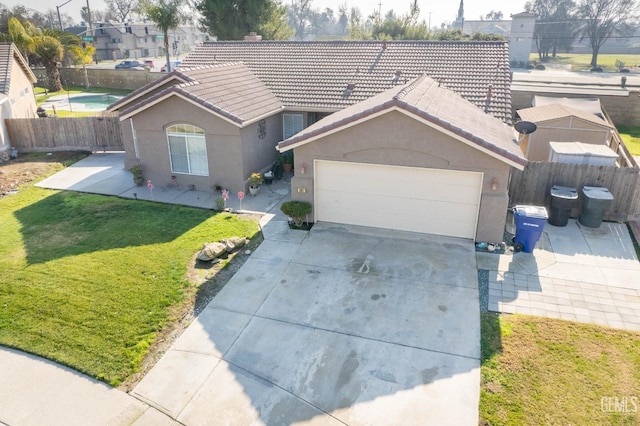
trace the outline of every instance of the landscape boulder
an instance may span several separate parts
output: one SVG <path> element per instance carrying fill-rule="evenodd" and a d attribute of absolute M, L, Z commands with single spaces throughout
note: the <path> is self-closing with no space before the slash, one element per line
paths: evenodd
<path fill-rule="evenodd" d="M 227 253 L 232 253 L 243 247 L 247 242 L 245 238 L 241 237 L 231 237 L 231 238 L 217 242 L 205 243 L 202 249 L 197 253 L 197 259 L 204 262 L 209 262 Z"/>

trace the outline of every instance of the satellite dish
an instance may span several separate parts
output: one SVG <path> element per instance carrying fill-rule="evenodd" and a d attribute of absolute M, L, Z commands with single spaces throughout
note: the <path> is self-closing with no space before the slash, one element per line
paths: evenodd
<path fill-rule="evenodd" d="M 520 133 L 524 135 L 526 135 L 535 132 L 537 128 L 537 126 L 535 123 L 526 121 L 520 121 L 515 124 L 515 129 Z"/>

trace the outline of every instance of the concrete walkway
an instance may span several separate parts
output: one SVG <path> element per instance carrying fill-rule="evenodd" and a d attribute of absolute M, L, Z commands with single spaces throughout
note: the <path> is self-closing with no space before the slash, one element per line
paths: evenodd
<path fill-rule="evenodd" d="M 159 186 L 152 190 L 145 186 L 136 186 L 133 182 L 133 178 L 130 172 L 124 169 L 124 152 L 107 152 L 105 153 L 95 153 L 66 168 L 52 176 L 40 182 L 35 186 L 51 189 L 67 190 L 107 195 L 112 195 L 124 198 L 144 200 L 210 209 L 215 208 L 215 199 L 221 195 L 212 191 L 197 191 L 186 188 L 164 188 Z M 230 194 L 226 206 L 233 211 L 240 211 L 268 213 L 284 218 L 279 209 L 279 205 L 290 198 L 290 187 L 289 183 L 291 176 L 285 175 L 282 180 L 274 180 L 272 185 L 262 185 L 259 194 L 255 197 L 248 194 L 241 203 L 236 194 Z"/>
<path fill-rule="evenodd" d="M 157 426 L 178 424 L 168 416 L 145 403 L 125 393 L 75 371 L 39 357 L 8 348 L 0 347 L 0 423 L 12 426 L 45 425 L 114 425 Z"/>
<path fill-rule="evenodd" d="M 489 310 L 496 312 L 529 314 L 595 324 L 634 331 L 640 331 L 640 266 L 626 224 L 604 223 L 596 229 L 581 226 L 576 220 L 570 220 L 567 227 L 557 227 L 547 224 L 541 239 L 532 253 L 522 253 L 499 255 L 477 252 L 478 269 L 489 270 Z"/>

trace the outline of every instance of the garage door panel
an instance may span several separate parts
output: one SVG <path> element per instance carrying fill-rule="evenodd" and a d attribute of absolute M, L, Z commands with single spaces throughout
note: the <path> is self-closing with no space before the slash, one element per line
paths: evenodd
<path fill-rule="evenodd" d="M 482 181 L 482 174 L 478 173 L 352 163 L 315 161 L 315 202 L 316 220 L 438 234 L 474 239 L 476 227 Z"/>

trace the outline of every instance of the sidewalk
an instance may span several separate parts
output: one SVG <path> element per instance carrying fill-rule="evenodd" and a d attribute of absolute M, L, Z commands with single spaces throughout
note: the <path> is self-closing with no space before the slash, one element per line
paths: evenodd
<path fill-rule="evenodd" d="M 178 423 L 160 411 L 123 392 L 75 371 L 48 360 L 13 349 L 0 347 L 0 424 L 21 426 L 36 425 L 124 425 L 147 426 L 177 425 Z"/>

